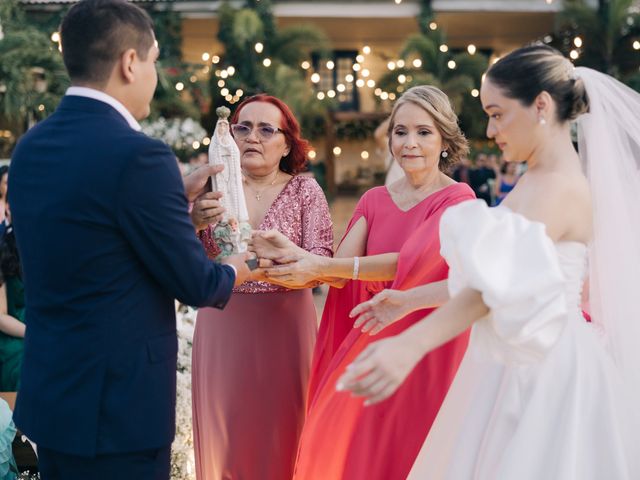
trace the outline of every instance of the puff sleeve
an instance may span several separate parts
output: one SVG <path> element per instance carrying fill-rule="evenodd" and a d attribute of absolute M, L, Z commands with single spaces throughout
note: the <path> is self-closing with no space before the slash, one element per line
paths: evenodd
<path fill-rule="evenodd" d="M 495 355 L 506 361 L 527 362 L 540 360 L 555 343 L 566 324 L 567 308 L 564 286 L 564 278 L 554 243 L 546 234 L 545 227 L 542 223 L 532 221 L 503 207 L 489 208 L 482 200 L 473 200 L 449 208 L 443 215 L 440 226 L 441 254 L 450 266 L 449 289 L 452 296 L 466 287 L 479 291 L 491 314 L 476 324 L 473 331 L 478 341 L 483 341 Z"/>

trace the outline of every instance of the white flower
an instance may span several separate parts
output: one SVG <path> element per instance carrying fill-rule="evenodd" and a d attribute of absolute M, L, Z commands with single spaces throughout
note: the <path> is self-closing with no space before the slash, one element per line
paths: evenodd
<path fill-rule="evenodd" d="M 195 465 L 193 443 L 191 384 L 191 354 L 196 315 L 196 311 L 190 308 L 184 313 L 177 311 L 178 352 L 176 414 L 176 436 L 172 445 L 171 462 L 171 480 L 195 480 Z"/>

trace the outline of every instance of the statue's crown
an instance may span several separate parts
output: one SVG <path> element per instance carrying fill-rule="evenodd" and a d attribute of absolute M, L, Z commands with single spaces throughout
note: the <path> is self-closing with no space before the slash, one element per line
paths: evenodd
<path fill-rule="evenodd" d="M 230 109 L 224 106 L 223 106 L 216 108 L 216 113 L 219 119 L 224 119 L 225 121 L 229 117 L 231 112 Z"/>

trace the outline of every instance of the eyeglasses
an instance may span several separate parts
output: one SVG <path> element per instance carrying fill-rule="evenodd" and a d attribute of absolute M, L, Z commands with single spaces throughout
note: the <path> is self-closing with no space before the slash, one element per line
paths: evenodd
<path fill-rule="evenodd" d="M 275 134 L 284 132 L 281 129 L 270 125 L 261 125 L 254 127 L 248 125 L 242 124 L 232 124 L 231 129 L 233 134 L 236 139 L 241 140 L 246 139 L 252 132 L 254 128 L 257 130 L 257 136 L 262 140 L 268 140 L 272 138 Z"/>

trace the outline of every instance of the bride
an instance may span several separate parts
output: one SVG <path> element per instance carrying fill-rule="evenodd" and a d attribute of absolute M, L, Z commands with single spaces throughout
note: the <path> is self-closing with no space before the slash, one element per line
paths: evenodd
<path fill-rule="evenodd" d="M 418 362 L 427 353 L 472 325 L 471 341 L 457 375 L 408 479 L 540 480 L 640 479 L 637 449 L 639 435 L 640 305 L 635 297 L 640 280 L 640 238 L 638 193 L 640 189 L 640 96 L 612 78 L 589 69 L 575 67 L 557 51 L 544 45 L 525 47 L 505 56 L 488 70 L 481 92 L 482 105 L 489 117 L 487 134 L 500 147 L 507 161 L 527 161 L 529 170 L 499 208 L 490 209 L 477 200 L 451 207 L 441 218 L 441 253 L 450 265 L 449 288 L 451 299 L 436 312 L 399 335 L 371 344 L 347 369 L 336 387 L 377 402 L 393 394 Z M 356 311 L 369 321 L 387 325 L 392 302 L 371 302 Z M 588 256 L 591 314 L 597 326 L 584 322 L 579 301 L 586 270 Z M 580 158 L 573 148 L 570 122 L 579 116 Z M 584 177 L 581 159 L 590 179 Z"/>

